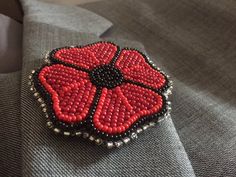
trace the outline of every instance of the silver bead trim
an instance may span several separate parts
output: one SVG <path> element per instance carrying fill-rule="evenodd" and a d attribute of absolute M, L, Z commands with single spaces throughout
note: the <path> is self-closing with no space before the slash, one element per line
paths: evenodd
<path fill-rule="evenodd" d="M 130 137 L 132 138 L 130 139 L 137 139 L 138 138 L 137 134 L 133 132 L 133 134 L 132 132 Z"/>
<path fill-rule="evenodd" d="M 126 137 L 124 139 L 123 137 L 123 142 L 126 144 L 130 142 L 130 138 Z"/>
<path fill-rule="evenodd" d="M 145 130 L 150 127 L 147 125 L 145 125 L 141 127 L 143 128 L 141 129 Z"/>
<path fill-rule="evenodd" d="M 154 122 L 150 122 L 149 125 L 151 127 L 153 127 L 157 124 Z"/>
<path fill-rule="evenodd" d="M 66 136 L 70 136 L 71 135 L 70 132 L 64 132 L 62 133 Z"/>
<path fill-rule="evenodd" d="M 95 143 L 98 145 L 102 145 L 103 144 L 103 140 L 99 138 L 97 139 L 95 139 Z"/>
<path fill-rule="evenodd" d="M 120 139 L 120 141 L 118 141 L 114 143 L 115 147 L 119 148 L 120 147 L 124 144 L 123 143 Z"/>
<path fill-rule="evenodd" d="M 89 133 L 85 132 L 84 132 L 82 136 L 85 140 L 86 139 L 90 136 Z"/>
<path fill-rule="evenodd" d="M 83 134 L 81 133 L 83 132 L 79 131 L 74 134 L 79 137 Z"/>
<path fill-rule="evenodd" d="M 94 141 L 95 139 L 95 137 L 94 136 L 90 136 L 89 139 L 90 141 Z"/>
<path fill-rule="evenodd" d="M 142 128 L 137 128 L 136 132 L 139 134 L 140 133 L 143 131 Z"/>
<path fill-rule="evenodd" d="M 113 142 L 110 141 L 106 143 L 106 147 L 109 149 L 113 148 L 114 146 Z"/>
<path fill-rule="evenodd" d="M 39 95 L 38 91 L 37 93 L 36 91 L 34 94 L 35 97 L 38 97 Z"/>
<path fill-rule="evenodd" d="M 52 130 L 56 133 L 60 133 L 61 132 L 60 129 L 56 128 L 55 128 Z"/>
<path fill-rule="evenodd" d="M 46 123 L 46 125 L 48 128 L 52 128 L 53 127 L 53 123 L 49 121 Z"/>

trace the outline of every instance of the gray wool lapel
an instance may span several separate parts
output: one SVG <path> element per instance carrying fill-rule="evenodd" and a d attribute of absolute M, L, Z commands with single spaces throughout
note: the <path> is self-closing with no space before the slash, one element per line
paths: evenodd
<path fill-rule="evenodd" d="M 21 130 L 20 123 L 20 80 L 21 74 L 18 70 L 18 72 L 3 74 L 0 73 L 0 126 L 1 124 L 0 133 L 0 176 L 21 176 L 21 141 L 20 128 Z"/>
<path fill-rule="evenodd" d="M 102 147 L 95 146 L 88 142 L 81 139 L 73 138 L 67 138 L 55 135 L 45 127 L 46 122 L 43 114 L 37 103 L 29 90 L 28 81 L 28 76 L 32 70 L 38 67 L 43 62 L 42 58 L 46 51 L 58 47 L 72 45 L 81 45 L 101 40 L 95 35 L 82 33 L 78 32 L 79 27 L 73 26 L 69 21 L 63 21 L 63 25 L 54 24 L 50 24 L 57 16 L 48 16 L 49 11 L 45 12 L 45 18 L 34 19 L 34 4 L 29 1 L 23 1 L 26 14 L 24 21 L 24 32 L 23 61 L 21 91 L 21 120 L 22 142 L 22 175 L 25 176 L 180 176 L 195 176 L 191 166 L 190 162 L 177 134 L 171 118 L 168 119 L 157 126 L 140 135 L 139 139 L 120 149 L 108 150 Z M 127 46 L 137 48 L 144 50 L 142 46 L 138 43 L 125 40 L 114 40 L 123 47 Z M 86 29 L 86 23 L 81 23 L 83 30 Z M 100 28 L 100 24 L 95 24 L 93 29 Z M 53 19 L 46 22 L 47 16 Z M 46 5 L 50 9 L 55 6 Z M 72 18 L 78 18 L 76 13 Z M 67 10 L 62 12 L 66 15 Z M 41 12 L 37 11 L 41 17 Z"/>
<path fill-rule="evenodd" d="M 46 3 L 35 0 L 21 0 L 24 12 L 24 20 L 28 22 L 36 22 L 48 24 L 67 29 L 79 32 L 90 33 L 97 34 L 95 35 L 99 36 L 112 26 L 112 23 L 104 18 L 95 14 L 85 9 L 79 7 L 73 6 L 65 6 L 53 4 Z"/>

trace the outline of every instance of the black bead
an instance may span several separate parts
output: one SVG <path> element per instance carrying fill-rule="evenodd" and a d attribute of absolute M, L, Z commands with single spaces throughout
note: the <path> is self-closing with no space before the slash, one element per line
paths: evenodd
<path fill-rule="evenodd" d="M 93 84 L 99 87 L 105 87 L 109 89 L 113 88 L 119 85 L 123 82 L 123 76 L 121 72 L 116 68 L 110 65 L 103 65 L 93 69 L 90 73 L 90 79 Z"/>

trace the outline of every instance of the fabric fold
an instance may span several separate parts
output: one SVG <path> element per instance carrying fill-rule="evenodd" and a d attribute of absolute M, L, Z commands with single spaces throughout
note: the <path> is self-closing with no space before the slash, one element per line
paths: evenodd
<path fill-rule="evenodd" d="M 112 23 L 106 19 L 94 13 L 82 8 L 74 6 L 70 6 L 53 4 L 40 1 L 36 0 L 21 0 L 24 12 L 24 20 L 37 22 L 53 25 L 57 26 L 58 27 L 65 28 L 79 32 L 90 33 L 97 34 L 95 35 L 100 36 L 112 26 Z"/>
<path fill-rule="evenodd" d="M 21 63 L 22 55 L 21 57 L 22 34 L 22 24 L 14 20 L 9 17 L 2 14 L 0 14 L 0 22 L 1 26 L 0 31 L 0 39 L 1 37 L 0 46 L 0 73 L 8 73 L 17 71 L 21 69 Z"/>

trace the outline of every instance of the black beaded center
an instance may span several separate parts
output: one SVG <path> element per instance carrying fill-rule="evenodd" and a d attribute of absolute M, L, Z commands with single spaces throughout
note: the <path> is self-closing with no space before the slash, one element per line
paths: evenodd
<path fill-rule="evenodd" d="M 90 79 L 93 84 L 99 87 L 105 87 L 110 89 L 115 87 L 121 84 L 123 80 L 123 77 L 121 72 L 116 68 L 112 66 L 108 65 L 102 65 L 94 69 L 90 72 Z"/>

